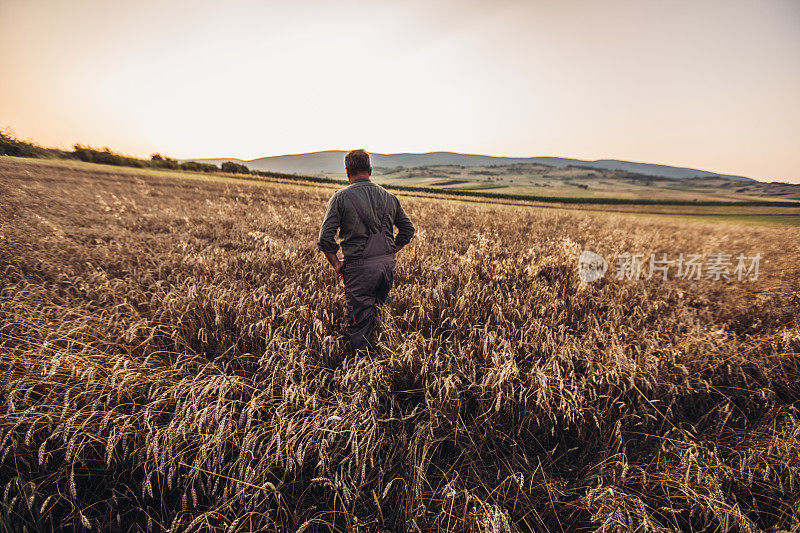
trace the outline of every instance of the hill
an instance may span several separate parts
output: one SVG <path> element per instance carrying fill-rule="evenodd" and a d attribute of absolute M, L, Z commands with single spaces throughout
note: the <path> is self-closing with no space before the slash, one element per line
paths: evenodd
<path fill-rule="evenodd" d="M 535 164 L 561 168 L 569 166 L 582 166 L 610 170 L 619 170 L 651 176 L 671 178 L 713 177 L 744 181 L 755 181 L 750 178 L 682 167 L 608 159 L 590 161 L 578 159 L 555 157 L 525 157 L 521 158 L 445 152 L 430 152 L 426 153 L 399 153 L 389 154 L 371 153 L 373 166 L 378 167 L 404 167 L 409 168 L 447 165 L 471 167 L 500 166 L 519 164 Z M 230 158 L 204 159 L 190 159 L 193 161 L 218 164 L 225 161 L 231 161 L 244 164 L 252 169 L 301 174 L 310 174 L 332 172 L 341 172 L 345 152 L 340 149 L 307 153 L 264 157 L 250 160 Z"/>

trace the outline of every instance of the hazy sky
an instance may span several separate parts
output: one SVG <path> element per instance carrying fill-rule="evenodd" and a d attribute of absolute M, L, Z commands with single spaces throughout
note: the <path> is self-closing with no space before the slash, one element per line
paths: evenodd
<path fill-rule="evenodd" d="M 375 152 L 416 152 L 442 150 L 514 156 L 552 155 L 587 159 L 612 158 L 685 166 L 764 179 L 800 182 L 800 0 L 486 1 L 318 2 L 118 0 L 0 0 L 0 124 L 45 145 L 68 147 L 77 141 L 142 156 L 157 151 L 179 158 L 225 156 L 245 158 L 360 146 Z"/>

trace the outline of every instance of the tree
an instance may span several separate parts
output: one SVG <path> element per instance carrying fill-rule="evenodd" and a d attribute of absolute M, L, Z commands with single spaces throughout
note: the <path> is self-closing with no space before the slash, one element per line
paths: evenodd
<path fill-rule="evenodd" d="M 221 164 L 221 170 L 227 173 L 250 174 L 250 169 L 246 166 L 242 164 L 238 164 L 233 162 L 228 161 Z"/>

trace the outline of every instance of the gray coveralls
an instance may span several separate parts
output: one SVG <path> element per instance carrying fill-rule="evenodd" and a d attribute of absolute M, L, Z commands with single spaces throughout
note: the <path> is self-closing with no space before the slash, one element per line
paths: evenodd
<path fill-rule="evenodd" d="M 347 329 L 353 348 L 358 352 L 377 352 L 371 338 L 378 310 L 377 306 L 384 302 L 392 285 L 395 272 L 395 248 L 408 243 L 413 235 L 414 227 L 395 196 L 366 178 L 358 178 L 349 186 L 336 192 L 330 200 L 320 233 L 318 248 L 323 251 L 337 253 L 339 246 L 333 238 L 338 229 L 341 240 L 341 246 L 344 256 L 344 264 L 341 271 L 345 286 L 347 321 Z M 397 236 L 393 236 L 393 225 L 399 229 Z"/>

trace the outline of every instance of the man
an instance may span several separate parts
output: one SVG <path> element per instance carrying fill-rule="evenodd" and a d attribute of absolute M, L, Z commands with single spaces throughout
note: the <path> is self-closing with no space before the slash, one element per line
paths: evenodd
<path fill-rule="evenodd" d="M 344 283 L 347 306 L 347 329 L 353 348 L 360 354 L 377 352 L 371 339 L 378 305 L 384 302 L 392 285 L 395 272 L 395 254 L 409 242 L 415 232 L 415 228 L 395 196 L 370 180 L 372 169 L 368 153 L 363 150 L 353 150 L 346 154 L 344 160 L 347 175 L 350 185 L 334 193 L 328 203 L 317 245 Z M 337 254 L 340 247 L 334 239 L 338 229 L 344 261 L 340 261 Z M 393 225 L 399 230 L 395 238 Z"/>

